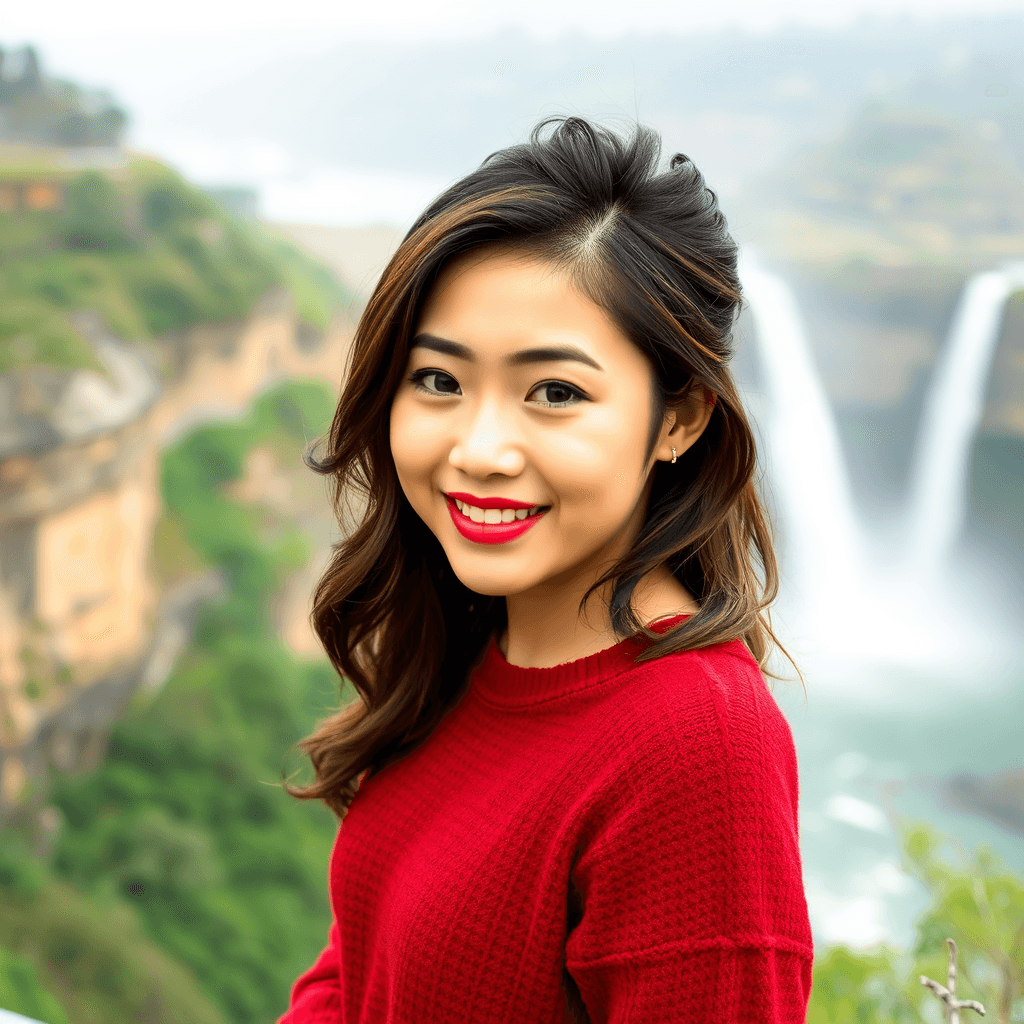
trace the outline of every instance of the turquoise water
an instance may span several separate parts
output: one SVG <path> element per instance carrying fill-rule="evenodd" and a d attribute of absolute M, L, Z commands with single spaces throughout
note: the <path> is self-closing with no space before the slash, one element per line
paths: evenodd
<path fill-rule="evenodd" d="M 964 864 L 958 843 L 971 855 L 985 843 L 1014 871 L 1024 878 L 1024 837 L 988 819 L 947 805 L 942 796 L 941 783 L 959 771 L 986 776 L 1008 768 L 1024 768 L 1024 653 L 1018 661 L 977 670 L 977 679 L 966 669 L 940 676 L 880 664 L 805 671 L 807 699 L 798 682 L 775 682 L 773 692 L 792 729 L 798 755 L 801 785 L 801 843 L 806 890 L 816 947 L 842 941 L 863 949 L 883 940 L 907 949 L 914 937 L 914 920 L 930 903 L 923 886 L 900 871 L 900 847 L 889 814 L 912 820 L 922 818 L 952 839 L 948 860 Z"/>

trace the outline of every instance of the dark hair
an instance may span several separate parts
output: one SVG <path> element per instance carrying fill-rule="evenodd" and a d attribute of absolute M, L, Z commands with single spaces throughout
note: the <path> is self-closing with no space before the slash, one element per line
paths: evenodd
<path fill-rule="evenodd" d="M 607 313 L 652 363 L 656 381 L 648 457 L 667 407 L 699 384 L 717 396 L 710 420 L 699 439 L 671 466 L 660 461 L 654 469 L 646 518 L 633 548 L 592 589 L 613 583 L 610 616 L 617 636 L 644 635 L 648 639 L 638 661 L 741 638 L 765 672 L 774 636 L 767 610 L 779 590 L 771 527 L 756 493 L 756 443 L 728 367 L 732 351 L 732 326 L 741 301 L 736 248 L 714 194 L 690 158 L 677 153 L 659 174 L 660 136 L 642 124 L 627 139 L 578 117 L 546 119 L 534 128 L 527 143 L 500 150 L 434 200 L 409 231 L 383 273 L 356 327 L 347 378 L 321 460 L 306 451 L 306 465 L 333 478 L 333 503 L 339 521 L 355 512 L 358 525 L 339 545 L 315 592 L 312 624 L 338 673 L 350 680 L 359 696 L 300 742 L 316 770 L 315 784 L 287 791 L 300 799 L 321 799 L 342 818 L 365 771 L 377 772 L 419 746 L 467 690 L 469 673 L 493 630 L 505 627 L 505 598 L 477 595 L 457 579 L 438 540 L 411 507 L 400 487 L 389 444 L 390 409 L 407 364 L 408 342 L 430 287 L 451 259 L 486 245 L 508 245 L 554 264 Z M 701 609 L 663 635 L 648 630 L 635 616 L 630 599 L 640 578 L 663 562 L 696 598 Z"/>

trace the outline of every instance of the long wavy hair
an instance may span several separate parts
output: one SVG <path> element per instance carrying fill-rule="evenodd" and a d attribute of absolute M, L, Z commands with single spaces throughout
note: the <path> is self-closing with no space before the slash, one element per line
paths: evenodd
<path fill-rule="evenodd" d="M 339 544 L 315 591 L 312 624 L 336 670 L 359 694 L 299 743 L 315 768 L 315 783 L 286 791 L 300 799 L 322 799 L 341 820 L 365 775 L 377 773 L 420 745 L 467 690 L 470 672 L 492 632 L 506 626 L 505 599 L 472 592 L 454 575 L 441 544 L 412 508 L 400 487 L 389 443 L 390 407 L 407 365 L 409 341 L 432 284 L 451 259 L 483 246 L 510 246 L 554 265 L 606 312 L 649 360 L 654 372 L 649 457 L 667 408 L 699 383 L 716 397 L 710 420 L 701 436 L 671 467 L 659 461 L 653 471 L 645 521 L 632 548 L 586 594 L 606 587 L 612 624 L 617 637 L 645 635 L 637 662 L 741 638 L 765 673 L 773 643 L 791 660 L 773 633 L 768 608 L 779 591 L 772 530 L 757 493 L 755 440 L 729 368 L 741 291 L 736 269 L 738 252 L 714 193 L 689 157 L 676 153 L 661 174 L 659 133 L 637 124 L 628 139 L 579 117 L 545 119 L 533 129 L 528 142 L 500 150 L 434 200 L 410 229 L 381 276 L 357 325 L 344 388 L 320 459 L 308 447 L 303 460 L 313 471 L 331 477 L 335 515 L 358 523 Z M 636 618 L 630 599 L 641 577 L 663 563 L 697 599 L 700 610 L 662 635 L 651 631 Z"/>

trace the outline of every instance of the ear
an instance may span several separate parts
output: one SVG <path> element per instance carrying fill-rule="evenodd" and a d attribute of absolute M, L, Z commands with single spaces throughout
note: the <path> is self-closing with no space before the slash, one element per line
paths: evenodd
<path fill-rule="evenodd" d="M 698 440 L 709 422 L 713 411 L 716 398 L 712 393 L 701 385 L 694 384 L 683 399 L 670 405 L 666 412 L 659 440 L 655 447 L 654 456 L 656 460 L 671 461 L 673 457 L 673 447 L 678 458 Z"/>

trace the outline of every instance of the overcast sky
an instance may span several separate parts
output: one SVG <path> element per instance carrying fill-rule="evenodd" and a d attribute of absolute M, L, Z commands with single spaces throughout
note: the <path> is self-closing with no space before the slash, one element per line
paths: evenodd
<path fill-rule="evenodd" d="M 515 4 L 492 5 L 475 0 L 380 0 L 356 4 L 335 0 L 181 0 L 168 4 L 143 4 L 136 0 L 34 0 L 31 4 L 6 1 L 0 21 L 0 45 L 12 48 L 31 42 L 40 49 L 46 74 L 70 79 L 85 87 L 108 89 L 131 114 L 130 143 L 159 154 L 200 183 L 255 184 L 260 190 L 265 215 L 278 219 L 361 223 L 380 219 L 405 221 L 446 182 L 439 177 L 395 167 L 393 174 L 369 173 L 345 165 L 313 165 L 268 130 L 241 141 L 195 126 L 170 125 L 170 112 L 188 92 L 212 99 L 248 73 L 261 74 L 270 60 L 336 53 L 340 44 L 369 41 L 409 44 L 477 39 L 513 27 L 544 43 L 572 33 L 602 40 L 634 33 L 650 37 L 736 27 L 756 34 L 793 24 L 840 29 L 866 16 L 884 23 L 894 17 L 929 21 L 948 17 L 1022 11 L 1023 0 L 774 0 L 719 0 L 712 4 L 672 0 L 516 0 Z"/>
<path fill-rule="evenodd" d="M 94 35 L 163 33 L 169 29 L 203 32 L 260 28 L 292 33 L 313 30 L 331 37 L 421 40 L 431 38 L 464 38 L 489 33 L 504 26 L 515 25 L 540 38 L 548 39 L 575 30 L 597 37 L 611 37 L 638 29 L 680 32 L 737 25 L 758 31 L 787 23 L 842 26 L 862 14 L 903 12 L 928 19 L 948 15 L 1021 10 L 1021 0 L 827 0 L 718 0 L 714 4 L 658 0 L 516 0 L 515 4 L 490 5 L 476 0 L 381 0 L 359 4 L 330 0 L 212 0 L 178 0 L 171 4 L 141 4 L 136 0 L 35 0 L 31 3 L 6 3 L 1 28 L 7 40 L 32 38 L 42 40 L 83 33 Z"/>

